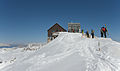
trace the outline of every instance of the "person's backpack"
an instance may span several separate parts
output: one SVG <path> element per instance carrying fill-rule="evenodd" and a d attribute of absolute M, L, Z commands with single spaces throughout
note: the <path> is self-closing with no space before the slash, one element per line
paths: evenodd
<path fill-rule="evenodd" d="M 104 28 L 102 28 L 102 30 L 104 33 L 106 29 Z"/>

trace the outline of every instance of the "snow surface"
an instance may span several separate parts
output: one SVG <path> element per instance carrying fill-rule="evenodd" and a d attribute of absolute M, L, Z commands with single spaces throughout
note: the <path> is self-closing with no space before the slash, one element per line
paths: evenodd
<path fill-rule="evenodd" d="M 58 37 L 49 43 L 40 48 L 41 49 L 30 51 L 24 51 L 24 48 L 20 48 L 8 51 L 0 50 L 0 61 L 2 61 L 2 63 L 0 63 L 0 71 L 120 71 L 120 43 L 114 41 L 109 38 L 95 38 L 95 39 L 83 37 L 82 34 L 78 33 L 71 33 L 64 32 L 60 33 Z"/>

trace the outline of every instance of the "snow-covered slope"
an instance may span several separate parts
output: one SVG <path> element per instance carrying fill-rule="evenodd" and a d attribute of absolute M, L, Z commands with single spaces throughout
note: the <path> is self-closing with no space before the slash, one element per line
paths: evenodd
<path fill-rule="evenodd" d="M 0 53 L 0 58 L 2 59 L 3 63 L 0 64 L 0 71 L 120 71 L 120 43 L 113 41 L 109 38 L 95 38 L 95 39 L 83 37 L 82 36 L 80 33 L 70 33 L 64 32 L 66 33 L 60 33 L 58 37 L 56 39 L 45 45 L 40 49 L 35 51 L 26 51 L 20 52 L 20 49 L 18 49 L 8 52 L 4 53 Z"/>

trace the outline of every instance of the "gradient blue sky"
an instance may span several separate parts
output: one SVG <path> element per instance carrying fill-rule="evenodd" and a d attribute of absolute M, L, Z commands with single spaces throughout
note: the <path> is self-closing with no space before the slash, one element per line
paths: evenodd
<path fill-rule="evenodd" d="M 104 26 L 102 25 L 107 24 L 109 33 L 111 38 L 114 40 L 120 41 L 120 0 L 0 0 L 0 43 L 20 43 L 39 42 L 45 42 L 47 38 L 47 29 L 48 29 L 54 24 L 57 22 L 66 29 L 68 28 L 67 24 L 72 21 L 73 22 L 78 23 L 76 22 L 81 23 L 81 28 L 85 30 L 89 30 L 94 29 L 97 36 L 100 36 L 99 27 Z"/>

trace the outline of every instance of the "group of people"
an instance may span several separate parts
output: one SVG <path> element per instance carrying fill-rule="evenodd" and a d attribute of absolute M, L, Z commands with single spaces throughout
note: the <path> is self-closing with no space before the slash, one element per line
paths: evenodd
<path fill-rule="evenodd" d="M 100 31 L 101 33 L 101 37 L 105 37 L 106 39 L 107 36 L 106 34 L 108 31 L 105 23 L 105 27 L 101 27 Z M 91 37 L 94 38 L 95 37 L 93 28 L 91 31 Z M 87 29 L 86 34 L 87 38 L 90 38 L 89 31 Z M 82 29 L 81 33 L 82 31 L 82 35 L 84 35 L 84 30 Z"/>
<path fill-rule="evenodd" d="M 87 38 L 90 38 L 89 31 L 87 29 L 85 36 L 86 34 Z M 91 35 L 93 39 L 94 37 L 94 30 L 91 30 Z M 82 34 L 84 37 L 84 30 L 82 28 Z"/>

